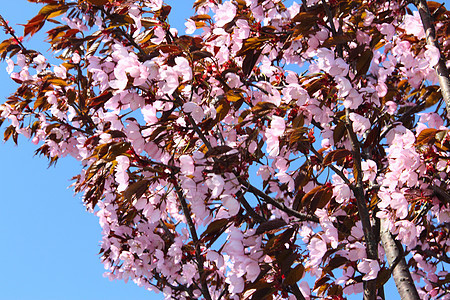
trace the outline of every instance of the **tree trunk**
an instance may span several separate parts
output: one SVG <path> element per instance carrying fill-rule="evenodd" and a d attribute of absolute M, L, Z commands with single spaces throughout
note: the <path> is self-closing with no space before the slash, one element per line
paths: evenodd
<path fill-rule="evenodd" d="M 436 72 L 438 77 L 440 87 L 443 98 L 446 103 L 447 115 L 450 119 L 450 82 L 449 73 L 447 68 L 446 63 L 440 50 L 440 46 L 436 38 L 436 33 L 434 25 L 434 21 L 429 10 L 426 0 L 415 0 L 414 3 L 417 8 L 421 18 L 426 36 L 426 41 L 428 45 L 432 45 L 439 49 L 440 54 L 440 58 L 438 63 L 435 67 Z"/>
<path fill-rule="evenodd" d="M 420 300 L 418 293 L 413 280 L 410 273 L 404 257 L 401 257 L 402 253 L 398 247 L 396 242 L 386 225 L 386 221 L 383 219 L 381 219 L 381 224 L 380 237 L 386 254 L 387 260 L 391 269 L 393 268 L 392 273 L 396 286 L 402 300 Z"/>

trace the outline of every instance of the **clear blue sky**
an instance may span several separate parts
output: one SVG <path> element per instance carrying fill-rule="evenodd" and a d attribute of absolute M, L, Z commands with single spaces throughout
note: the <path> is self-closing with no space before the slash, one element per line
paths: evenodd
<path fill-rule="evenodd" d="M 0 300 L 36 300 L 103 299 L 107 300 L 124 299 L 162 299 L 161 294 L 156 295 L 138 287 L 132 282 L 126 284 L 122 281 L 110 281 L 102 276 L 104 270 L 98 255 L 101 236 L 97 217 L 85 211 L 79 196 L 74 197 L 72 190 L 67 188 L 70 184 L 70 178 L 79 173 L 79 164 L 72 159 L 63 159 L 59 161 L 56 168 L 52 167 L 48 169 L 46 159 L 33 156 L 35 147 L 25 139 L 21 139 L 19 147 L 15 147 L 12 142 L 0 143 L 0 227 L 1 240 L 0 245 L 1 268 L 0 277 Z M 15 24 L 23 24 L 39 11 L 40 5 L 29 3 L 25 0 L 2 1 L 0 12 L 20 33 L 21 28 Z M 191 6 L 193 1 L 173 1 L 167 1 L 172 6 L 171 23 L 180 30 L 184 30 L 184 22 L 192 13 Z M 0 78 L 1 86 L 0 93 L 1 103 L 17 86 L 9 78 L 4 70 L 5 64 L 0 64 Z M 43 35 L 37 35 L 29 42 L 25 44 L 45 52 L 49 48 L 42 43 Z M 387 299 L 400 299 L 392 284 L 386 289 Z M 1 31 L 0 40 L 7 38 Z M 362 299 L 360 295 L 354 299 Z"/>
<path fill-rule="evenodd" d="M 107 300 L 124 299 L 163 299 L 162 294 L 156 295 L 136 286 L 133 282 L 113 281 L 103 277 L 104 269 L 98 255 L 101 230 L 96 216 L 85 211 L 79 196 L 74 196 L 73 191 L 68 187 L 71 183 L 70 179 L 79 172 L 79 164 L 73 159 L 61 159 L 56 166 L 48 169 L 47 159 L 34 155 L 35 146 L 25 139 L 21 139 L 18 148 L 12 142 L 0 143 L 0 237 L 0 255 L 1 259 L 0 286 L 0 300 L 76 300 L 103 299 Z M 37 13 L 41 6 L 23 0 L 3 1 L 0 8 L 0 12 L 16 29 L 17 33 L 22 33 L 22 27 L 16 24 L 23 24 Z M 178 1 L 173 7 L 170 20 L 180 31 L 184 29 L 184 23 L 191 13 L 192 1 Z M 0 65 L 0 97 L 2 104 L 17 86 L 9 77 L 5 70 L 5 63 Z M 47 53 L 48 46 L 42 43 L 43 35 L 35 35 L 26 45 Z M 0 34 L 1 41 L 7 38 L 2 30 Z M 176 1 L 165 1 L 170 4 Z"/>

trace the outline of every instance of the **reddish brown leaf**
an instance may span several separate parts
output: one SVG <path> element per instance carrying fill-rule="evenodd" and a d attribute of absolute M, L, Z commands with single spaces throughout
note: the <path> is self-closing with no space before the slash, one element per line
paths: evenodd
<path fill-rule="evenodd" d="M 283 283 L 286 285 L 293 285 L 303 278 L 305 271 L 305 267 L 301 264 L 299 264 L 290 270 L 285 279 Z"/>
<path fill-rule="evenodd" d="M 102 105 L 108 101 L 112 96 L 112 93 L 109 91 L 104 91 L 103 93 L 95 97 L 91 98 L 87 100 L 87 106 L 90 107 L 98 107 Z"/>
<path fill-rule="evenodd" d="M 136 201 L 142 197 L 142 196 L 147 190 L 150 184 L 150 180 L 140 180 L 129 185 L 127 189 L 124 191 L 123 195 L 124 199 L 132 203 L 132 202 Z"/>
<path fill-rule="evenodd" d="M 345 124 L 342 122 L 338 122 L 338 123 L 335 128 L 333 132 L 333 139 L 335 144 L 341 141 L 344 136 L 346 131 Z"/>
<path fill-rule="evenodd" d="M 58 78 L 52 78 L 48 80 L 48 82 L 54 85 L 59 86 L 63 86 L 61 87 L 67 86 L 70 84 L 65 80 Z"/>
<path fill-rule="evenodd" d="M 232 102 L 236 102 L 244 98 L 242 92 L 240 90 L 236 89 L 230 89 L 225 95 L 228 101 Z"/>
<path fill-rule="evenodd" d="M 203 239 L 208 236 L 214 234 L 215 234 L 220 231 L 225 229 L 226 228 L 228 223 L 229 223 L 229 219 L 218 219 L 209 224 L 206 230 L 201 234 L 200 238 Z"/>
<path fill-rule="evenodd" d="M 220 146 L 217 146 L 207 151 L 209 152 L 206 153 L 206 157 L 210 157 L 213 156 L 215 157 L 228 152 L 234 148 L 229 147 L 231 146 L 224 145 Z"/>
<path fill-rule="evenodd" d="M 339 150 L 334 150 L 328 153 L 324 158 L 323 162 L 323 166 L 327 166 L 333 163 L 334 162 L 338 162 L 348 156 L 351 155 L 351 151 L 350 151 L 346 149 L 337 149 Z"/>
<path fill-rule="evenodd" d="M 325 207 L 331 199 L 333 195 L 332 189 L 331 186 L 326 185 L 323 185 L 316 187 L 304 195 L 301 201 L 301 203 L 302 207 L 306 207 L 310 212 L 314 212 L 316 209 Z"/>
<path fill-rule="evenodd" d="M 314 290 L 327 283 L 327 280 L 328 282 L 330 278 L 327 276 L 322 276 L 322 277 L 318 279 L 315 283 L 314 288 Z"/>
<path fill-rule="evenodd" d="M 33 35 L 42 28 L 45 22 L 46 16 L 41 14 L 38 14 L 30 20 L 29 20 L 27 24 L 24 25 L 24 36 L 26 36 L 30 34 L 31 36 Z"/>
<path fill-rule="evenodd" d="M 245 40 L 244 41 L 242 48 L 237 52 L 237 56 L 241 56 L 245 55 L 253 50 L 258 50 L 260 53 L 262 47 L 266 42 L 270 40 L 270 38 L 268 37 L 252 37 Z"/>
<path fill-rule="evenodd" d="M 336 256 L 332 258 L 325 268 L 322 270 L 326 273 L 328 273 L 331 275 L 333 274 L 332 271 L 337 268 L 338 268 L 348 262 L 348 259 L 343 257 L 339 255 L 336 255 Z"/>
<path fill-rule="evenodd" d="M 278 251 L 280 247 L 284 247 L 285 243 L 290 240 L 295 231 L 295 228 L 291 227 L 290 227 L 280 234 L 273 237 L 268 241 L 264 249 L 265 253 L 272 254 L 277 251 Z"/>
<path fill-rule="evenodd" d="M 256 233 L 257 235 L 269 232 L 271 232 L 280 228 L 287 225 L 287 224 L 284 220 L 280 219 L 276 219 L 274 220 L 270 220 L 261 224 L 260 225 L 256 230 Z"/>
<path fill-rule="evenodd" d="M 357 60 L 356 67 L 356 75 L 359 76 L 366 74 L 369 69 L 373 57 L 373 53 L 372 50 L 368 49 L 364 51 Z"/>
<path fill-rule="evenodd" d="M 198 22 L 196 21 L 201 21 L 210 20 L 211 18 L 211 16 L 206 14 L 202 14 L 200 15 L 196 15 L 189 18 L 192 19 L 192 20 Z"/>
<path fill-rule="evenodd" d="M 219 122 L 223 120 L 225 118 L 229 111 L 231 107 L 228 101 L 224 98 L 220 100 L 216 109 L 216 120 Z"/>
<path fill-rule="evenodd" d="M 262 51 L 263 50 L 259 49 L 255 51 L 250 51 L 246 53 L 244 58 L 242 70 L 245 75 L 248 76 L 250 75 Z"/>
<path fill-rule="evenodd" d="M 381 131 L 381 127 L 378 122 L 374 127 L 369 133 L 363 145 L 363 148 L 366 148 L 373 147 L 373 144 L 379 140 Z"/>
<path fill-rule="evenodd" d="M 436 139 L 436 134 L 441 131 L 436 129 L 430 128 L 428 128 L 421 131 L 416 139 L 416 145 L 433 144 Z"/>
<path fill-rule="evenodd" d="M 338 36 L 334 36 L 329 38 L 323 42 L 322 46 L 328 48 L 336 46 L 336 45 L 348 43 L 350 41 L 352 41 L 352 37 L 345 35 L 340 35 Z"/>
<path fill-rule="evenodd" d="M 277 107 L 272 103 L 270 102 L 258 102 L 251 110 L 255 116 L 261 117 L 269 113 L 274 109 Z"/>
<path fill-rule="evenodd" d="M 85 0 L 91 4 L 98 6 L 100 6 L 104 5 L 110 1 L 107 0 Z"/>
<path fill-rule="evenodd" d="M 4 132 L 4 141 L 10 140 L 9 139 L 13 134 L 15 131 L 15 127 L 13 125 L 9 125 L 11 126 L 8 126 Z"/>
<path fill-rule="evenodd" d="M 193 61 L 197 61 L 208 57 L 212 57 L 213 55 L 207 51 L 195 51 L 193 52 L 192 53 L 192 57 Z"/>
<path fill-rule="evenodd" d="M 308 24 L 311 28 L 314 25 L 318 18 L 318 17 L 315 13 L 311 12 L 299 12 L 292 20 L 292 22 L 298 22 L 304 25 Z"/>

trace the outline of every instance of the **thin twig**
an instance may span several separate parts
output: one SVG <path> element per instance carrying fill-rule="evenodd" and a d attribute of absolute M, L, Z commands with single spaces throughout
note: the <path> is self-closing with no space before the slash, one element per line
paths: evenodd
<path fill-rule="evenodd" d="M 318 223 L 320 221 L 319 220 L 316 216 L 303 213 L 301 213 L 293 209 L 288 207 L 284 204 L 277 201 L 262 191 L 255 187 L 245 180 L 241 179 L 238 179 L 240 184 L 244 186 L 248 191 L 263 199 L 263 201 L 285 212 L 290 216 L 293 216 L 298 218 L 302 221 L 310 221 Z"/>

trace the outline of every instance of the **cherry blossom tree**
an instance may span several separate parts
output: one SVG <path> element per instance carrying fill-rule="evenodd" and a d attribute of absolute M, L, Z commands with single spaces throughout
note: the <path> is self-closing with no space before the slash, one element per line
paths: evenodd
<path fill-rule="evenodd" d="M 82 194 L 87 210 L 97 215 L 102 229 L 101 258 L 110 279 L 131 280 L 149 291 L 162 291 L 168 299 L 345 299 L 349 295 L 362 293 L 365 299 L 388 299 L 382 287 L 392 276 L 402 299 L 450 299 L 449 251 L 450 247 L 450 121 L 450 86 L 447 65 L 450 54 L 450 13 L 441 3 L 424 1 L 318 0 L 285 3 L 280 0 L 198 0 L 193 3 L 196 13 L 186 21 L 186 33 L 178 32 L 168 24 L 171 7 L 158 0 L 29 0 L 44 5 L 37 15 L 25 24 L 23 36 L 31 36 L 46 26 L 52 58 L 28 48 L 5 19 L 0 19 L 8 38 L 0 44 L 0 54 L 18 88 L 0 108 L 5 141 L 23 135 L 37 145 L 36 153 L 47 157 L 52 164 L 69 155 L 80 161 L 83 167 L 73 179 L 74 191 Z"/>

